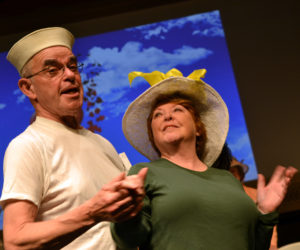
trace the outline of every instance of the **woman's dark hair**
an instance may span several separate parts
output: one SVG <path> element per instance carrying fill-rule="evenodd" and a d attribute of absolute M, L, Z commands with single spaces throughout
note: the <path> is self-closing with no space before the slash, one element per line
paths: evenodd
<path fill-rule="evenodd" d="M 150 141 L 153 147 L 159 155 L 161 155 L 154 142 L 153 134 L 151 125 L 153 116 L 153 113 L 156 108 L 164 104 L 173 103 L 181 105 L 189 111 L 195 123 L 196 129 L 200 135 L 196 137 L 196 151 L 199 158 L 201 160 L 204 151 L 204 147 L 207 139 L 206 130 L 204 124 L 202 123 L 200 115 L 196 108 L 197 102 L 190 97 L 179 92 L 178 92 L 167 95 L 163 94 L 159 95 L 152 104 L 150 113 L 147 119 L 147 123 L 148 135 Z"/>
<path fill-rule="evenodd" d="M 232 154 L 231 151 L 226 142 L 225 143 L 219 156 L 212 166 L 214 168 L 229 170 L 231 165 L 232 158 Z"/>

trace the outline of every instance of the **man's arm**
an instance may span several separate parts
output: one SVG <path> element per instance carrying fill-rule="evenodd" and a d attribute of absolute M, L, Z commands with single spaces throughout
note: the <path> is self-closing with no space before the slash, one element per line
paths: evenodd
<path fill-rule="evenodd" d="M 126 180 L 124 172 L 106 185 L 93 197 L 78 207 L 52 220 L 37 222 L 35 221 L 38 211 L 38 207 L 29 201 L 11 200 L 7 202 L 4 208 L 4 244 L 6 249 L 29 249 L 49 247 L 50 248 L 60 248 L 69 243 L 81 234 L 96 224 L 102 221 L 108 221 L 117 222 L 126 220 L 135 216 L 140 210 L 142 206 L 141 201 L 143 195 L 142 187 L 146 172 L 133 178 Z"/>

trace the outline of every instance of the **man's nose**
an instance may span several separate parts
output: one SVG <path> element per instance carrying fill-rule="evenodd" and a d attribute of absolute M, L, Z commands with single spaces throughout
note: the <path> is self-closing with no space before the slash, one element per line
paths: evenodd
<path fill-rule="evenodd" d="M 67 67 L 65 67 L 64 70 L 63 75 L 64 73 L 64 78 L 65 76 L 66 80 L 68 80 L 73 83 L 75 82 L 75 75 L 76 73 L 69 68 Z"/>

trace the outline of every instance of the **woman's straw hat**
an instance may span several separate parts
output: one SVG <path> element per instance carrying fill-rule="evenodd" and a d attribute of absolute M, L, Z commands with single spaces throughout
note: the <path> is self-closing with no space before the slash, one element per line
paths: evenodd
<path fill-rule="evenodd" d="M 134 148 L 150 160 L 154 160 L 160 157 L 152 146 L 147 134 L 147 118 L 149 115 L 152 104 L 158 95 L 163 94 L 171 94 L 177 92 L 190 96 L 197 101 L 196 106 L 200 114 L 201 120 L 205 126 L 207 134 L 207 141 L 205 147 L 202 161 L 209 167 L 213 164 L 218 157 L 226 140 L 229 126 L 229 116 L 227 106 L 219 94 L 210 86 L 200 79 L 206 74 L 206 69 L 196 70 L 187 77 L 183 77 L 181 72 L 176 69 L 172 69 L 166 74 L 156 71 L 151 73 L 131 72 L 129 75 L 130 84 L 134 78 L 140 76 L 145 78 L 152 86 L 139 96 L 130 104 L 123 117 L 122 126 L 125 137 Z"/>

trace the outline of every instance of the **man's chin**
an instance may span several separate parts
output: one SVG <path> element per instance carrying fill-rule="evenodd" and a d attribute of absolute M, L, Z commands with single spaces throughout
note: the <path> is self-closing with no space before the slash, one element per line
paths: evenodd
<path fill-rule="evenodd" d="M 66 113 L 61 118 L 64 124 L 72 128 L 79 128 L 83 118 L 83 111 L 81 107 L 79 108 Z"/>

